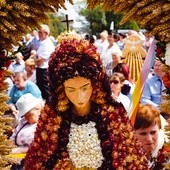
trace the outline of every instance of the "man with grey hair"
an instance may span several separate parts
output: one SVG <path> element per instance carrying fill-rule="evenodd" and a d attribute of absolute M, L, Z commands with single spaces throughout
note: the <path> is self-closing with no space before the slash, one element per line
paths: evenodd
<path fill-rule="evenodd" d="M 40 29 L 38 33 L 39 34 L 39 38 L 40 42 L 39 47 L 37 51 L 37 54 L 35 58 L 36 68 L 36 74 L 37 84 L 40 89 L 41 90 L 43 99 L 48 100 L 49 94 L 48 79 L 47 75 L 48 63 L 51 53 L 55 50 L 55 48 L 50 38 L 49 39 L 50 31 L 50 30 L 48 26 L 44 24 L 42 24 Z"/>

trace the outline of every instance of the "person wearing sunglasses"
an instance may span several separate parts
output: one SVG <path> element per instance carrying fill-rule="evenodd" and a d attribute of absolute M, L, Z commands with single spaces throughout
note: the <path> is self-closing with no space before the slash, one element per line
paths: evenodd
<path fill-rule="evenodd" d="M 129 111 L 130 106 L 130 102 L 131 102 L 128 96 L 122 93 L 122 90 L 125 85 L 125 78 L 123 74 L 122 73 L 114 72 L 112 76 L 110 78 L 110 84 L 112 95 L 113 98 L 117 101 L 122 103 L 127 112 Z"/>
<path fill-rule="evenodd" d="M 118 72 L 123 74 L 125 78 L 125 79 L 124 83 L 128 85 L 125 87 L 129 86 L 129 92 L 128 96 L 130 100 L 132 99 L 132 95 L 134 90 L 135 84 L 130 79 L 130 73 L 129 66 L 123 62 L 122 57 L 121 59 L 122 53 L 121 51 L 117 52 L 119 51 L 113 51 L 112 54 L 112 62 L 108 63 L 106 67 L 106 74 L 110 77 L 112 76 L 114 72 Z"/>

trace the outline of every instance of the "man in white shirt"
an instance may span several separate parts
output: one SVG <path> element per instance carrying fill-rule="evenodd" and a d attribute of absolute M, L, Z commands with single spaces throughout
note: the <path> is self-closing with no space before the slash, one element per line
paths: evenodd
<path fill-rule="evenodd" d="M 43 99 L 48 100 L 49 94 L 48 79 L 47 75 L 48 63 L 51 53 L 55 50 L 55 48 L 50 38 L 49 39 L 50 30 L 48 26 L 43 24 L 40 29 L 38 33 L 39 33 L 39 37 L 40 43 L 35 60 L 36 66 L 36 74 L 37 84 L 40 89 L 41 90 Z"/>

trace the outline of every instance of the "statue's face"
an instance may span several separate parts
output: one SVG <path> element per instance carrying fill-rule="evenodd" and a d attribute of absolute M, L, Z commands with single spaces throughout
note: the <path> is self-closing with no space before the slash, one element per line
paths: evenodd
<path fill-rule="evenodd" d="M 65 90 L 65 92 L 68 98 L 73 104 L 76 108 L 84 108 L 88 106 L 90 102 L 90 100 L 92 93 L 92 87 L 91 80 L 83 77 L 74 77 L 74 78 L 66 80 L 64 84 Z"/>

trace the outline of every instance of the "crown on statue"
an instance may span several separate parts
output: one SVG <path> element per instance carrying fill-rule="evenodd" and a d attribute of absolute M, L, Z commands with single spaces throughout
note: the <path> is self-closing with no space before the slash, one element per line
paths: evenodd
<path fill-rule="evenodd" d="M 81 36 L 74 31 L 64 31 L 66 32 L 62 32 L 58 37 L 58 43 L 60 44 L 65 41 L 70 40 L 76 39 L 79 40 L 81 39 Z"/>

